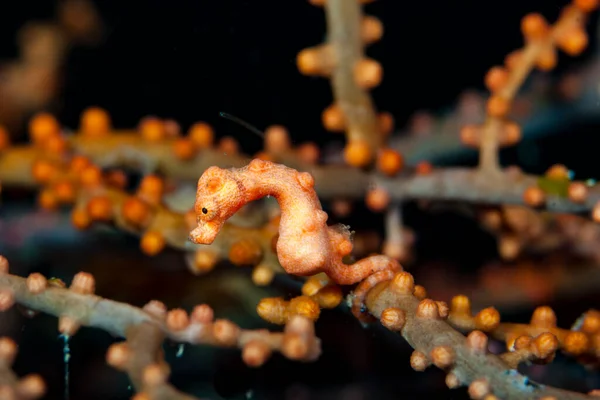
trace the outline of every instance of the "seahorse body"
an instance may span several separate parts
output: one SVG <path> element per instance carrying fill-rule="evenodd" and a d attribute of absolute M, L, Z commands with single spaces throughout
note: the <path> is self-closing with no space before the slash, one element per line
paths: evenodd
<path fill-rule="evenodd" d="M 281 265 L 288 273 L 303 276 L 324 272 L 336 283 L 345 285 L 357 283 L 374 274 L 389 279 L 389 274 L 384 271 L 398 271 L 402 267 L 393 259 L 381 255 L 368 257 L 350 265 L 344 264 L 342 258 L 352 252 L 352 246 L 349 229 L 342 226 L 327 226 L 327 213 L 322 210 L 320 202 L 314 189 L 314 179 L 309 173 L 297 171 L 283 165 L 256 159 L 244 167 L 226 170 L 216 167 L 211 167 L 205 171 L 198 181 L 195 210 L 198 225 L 190 234 L 190 240 L 195 243 L 206 244 L 212 243 L 225 221 L 247 203 L 268 195 L 272 196 L 278 201 L 281 211 L 281 216 L 277 246 L 277 255 Z M 369 279 L 356 289 L 355 314 L 368 290 L 376 283 Z"/>

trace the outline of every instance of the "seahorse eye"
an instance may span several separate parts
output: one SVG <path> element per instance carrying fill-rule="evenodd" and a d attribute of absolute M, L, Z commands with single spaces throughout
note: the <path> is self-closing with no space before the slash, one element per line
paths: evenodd
<path fill-rule="evenodd" d="M 205 214 L 209 213 L 208 212 L 208 210 L 207 209 L 203 207 L 202 209 L 202 213 Z"/>

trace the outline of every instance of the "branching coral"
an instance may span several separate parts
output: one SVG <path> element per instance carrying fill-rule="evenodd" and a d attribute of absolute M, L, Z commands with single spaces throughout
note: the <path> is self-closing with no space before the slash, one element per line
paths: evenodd
<path fill-rule="evenodd" d="M 8 261 L 0 256 L 0 309 L 6 310 L 16 303 L 31 309 L 44 312 L 59 317 L 59 332 L 67 336 L 74 335 L 80 326 L 97 327 L 118 336 L 128 338 L 126 343 L 113 345 L 107 354 L 108 362 L 116 367 L 127 371 L 139 391 L 154 393 L 157 398 L 190 398 L 179 394 L 164 381 L 168 373 L 164 363 L 158 356 L 162 342 L 166 337 L 179 342 L 227 347 L 237 347 L 243 350 L 244 361 L 250 366 L 259 366 L 267 360 L 273 350 L 279 350 L 291 359 L 310 361 L 315 359 L 320 354 L 320 345 L 310 321 L 300 316 L 292 317 L 287 324 L 284 333 L 270 333 L 264 330 L 252 331 L 242 329 L 228 320 L 215 320 L 212 309 L 207 305 L 197 305 L 190 314 L 181 309 L 167 310 L 165 305 L 158 301 L 151 301 L 142 309 L 94 296 L 94 278 L 89 274 L 82 272 L 75 276 L 70 288 L 57 287 L 49 283 L 41 274 L 35 273 L 23 278 L 8 274 Z"/>
<path fill-rule="evenodd" d="M 488 119 L 482 128 L 481 139 L 477 138 L 478 134 L 470 126 L 462 130 L 463 139 L 467 142 L 481 142 L 480 168 L 491 173 L 498 172 L 498 145 L 503 143 L 510 144 L 518 140 L 520 133 L 519 129 L 513 125 L 506 123 L 505 118 L 510 111 L 513 98 L 531 70 L 535 67 L 545 70 L 550 70 L 554 68 L 557 62 L 555 46 L 559 46 L 562 50 L 571 55 L 578 55 L 584 50 L 588 42 L 587 35 L 582 26 L 586 19 L 586 14 L 593 10 L 596 6 L 595 2 L 581 1 L 575 1 L 573 6 L 567 7 L 563 10 L 560 18 L 553 27 L 549 27 L 543 17 L 538 14 L 529 14 L 522 20 L 522 31 L 527 42 L 526 46 L 522 49 L 510 54 L 506 61 L 506 67 L 494 67 L 488 73 L 485 79 L 486 85 L 492 94 L 487 103 Z"/>
<path fill-rule="evenodd" d="M 377 86 L 382 81 L 382 66 L 374 60 L 366 58 L 363 53 L 363 45 L 379 41 L 384 31 L 381 23 L 376 17 L 362 17 L 359 3 L 340 0 L 313 1 L 313 4 L 324 6 L 328 20 L 329 34 L 327 43 L 314 48 L 306 49 L 299 53 L 297 60 L 298 67 L 301 72 L 308 75 L 318 75 L 330 77 L 335 97 L 335 103 L 326 109 L 323 114 L 323 124 L 330 130 L 335 131 L 346 130 L 348 142 L 345 152 L 345 159 L 353 165 L 364 166 L 372 162 L 375 154 L 382 146 L 384 134 L 391 132 L 390 114 L 382 114 L 378 117 L 374 109 L 373 103 L 366 90 Z"/>
<path fill-rule="evenodd" d="M 475 329 L 466 338 L 445 321 L 450 313 L 470 313 L 467 306 L 463 309 L 463 298 L 449 310 L 448 305 L 428 299 L 420 299 L 413 294 L 415 285 L 412 276 L 405 272 L 400 272 L 390 281 L 382 284 L 371 291 L 367 297 L 367 306 L 372 313 L 380 318 L 383 325 L 390 329 L 401 333 L 415 350 L 411 358 L 411 366 L 417 370 L 423 370 L 432 364 L 448 372 L 446 383 L 451 389 L 468 384 L 470 397 L 475 399 L 491 397 L 517 399 L 543 398 L 568 399 L 589 398 L 586 396 L 532 383 L 529 379 L 512 370 L 518 363 L 533 359 L 550 359 L 557 348 L 556 338 L 552 335 L 538 337 L 538 341 L 531 347 L 529 342 L 518 347 L 519 353 L 508 353 L 500 358 L 487 352 L 487 336 L 482 332 L 497 329 L 499 322 L 499 315 L 492 309 L 482 311 L 474 319 L 469 315 L 469 329 Z M 548 331 L 541 329 L 537 333 Z"/>

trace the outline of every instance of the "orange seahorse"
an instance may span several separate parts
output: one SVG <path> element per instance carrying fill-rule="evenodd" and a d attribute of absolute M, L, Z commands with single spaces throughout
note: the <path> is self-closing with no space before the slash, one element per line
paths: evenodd
<path fill-rule="evenodd" d="M 353 247 L 348 227 L 341 225 L 327 226 L 328 215 L 322 208 L 314 187 L 314 179 L 310 173 L 298 171 L 283 165 L 254 158 L 247 166 L 240 168 L 224 169 L 217 167 L 210 167 L 203 173 L 198 182 L 195 206 L 195 212 L 198 226 L 190 233 L 190 241 L 199 244 L 211 244 L 225 222 L 229 218 L 248 202 L 270 195 L 278 201 L 281 211 L 278 240 L 276 248 L 279 261 L 287 273 L 303 276 L 324 272 L 337 284 L 348 285 L 361 282 L 355 290 L 352 308 L 353 313 L 358 317 L 362 316 L 364 298 L 370 289 L 379 282 L 390 279 L 402 268 L 396 260 L 383 255 L 375 255 L 360 260 L 350 265 L 343 263 L 342 258 L 351 253 Z"/>

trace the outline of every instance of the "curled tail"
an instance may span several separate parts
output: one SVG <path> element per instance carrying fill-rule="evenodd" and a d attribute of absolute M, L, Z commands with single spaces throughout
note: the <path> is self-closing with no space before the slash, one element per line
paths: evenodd
<path fill-rule="evenodd" d="M 338 284 L 344 285 L 348 285 L 360 282 L 353 294 L 352 309 L 353 314 L 360 320 L 366 320 L 363 313 L 364 307 L 364 301 L 366 296 L 371 289 L 379 283 L 393 278 L 396 273 L 402 271 L 402 267 L 395 259 L 382 255 L 376 255 L 364 258 L 351 265 L 343 264 L 340 258 L 338 262 L 331 263 L 330 270 L 326 271 L 327 275 Z"/>

